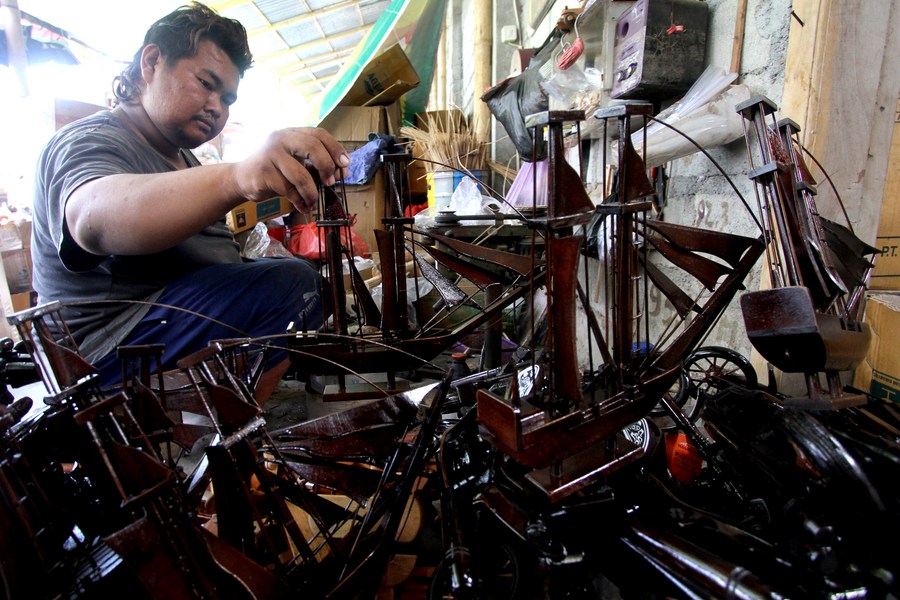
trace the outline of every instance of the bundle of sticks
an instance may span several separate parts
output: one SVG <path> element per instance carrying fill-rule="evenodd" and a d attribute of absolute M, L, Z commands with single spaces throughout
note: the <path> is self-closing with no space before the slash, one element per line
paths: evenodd
<path fill-rule="evenodd" d="M 415 144 L 419 155 L 425 164 L 426 169 L 430 172 L 456 169 L 468 172 L 486 170 L 488 163 L 486 144 L 476 138 L 476 134 L 467 127 L 464 116 L 459 111 L 442 111 L 438 113 L 430 112 L 424 114 L 423 128 L 408 126 L 401 127 L 400 135 Z"/>

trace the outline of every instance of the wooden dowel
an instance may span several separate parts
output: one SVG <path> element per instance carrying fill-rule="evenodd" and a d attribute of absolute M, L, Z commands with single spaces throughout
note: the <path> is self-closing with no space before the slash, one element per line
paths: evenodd
<path fill-rule="evenodd" d="M 740 76 L 740 69 L 742 57 L 742 52 L 745 28 L 747 7 L 747 0 L 738 0 L 734 35 L 730 70 Z"/>

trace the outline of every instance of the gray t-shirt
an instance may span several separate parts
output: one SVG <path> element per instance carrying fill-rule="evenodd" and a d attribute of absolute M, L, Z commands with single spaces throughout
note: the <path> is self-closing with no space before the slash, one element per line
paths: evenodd
<path fill-rule="evenodd" d="M 174 171 L 174 167 L 110 111 L 102 111 L 66 126 L 53 137 L 41 153 L 37 166 L 32 235 L 33 283 L 41 303 L 58 301 L 64 304 L 63 316 L 82 354 L 89 360 L 97 360 L 114 350 L 150 307 L 123 301 L 154 301 L 168 283 L 197 269 L 215 264 L 241 262 L 240 249 L 223 218 L 178 245 L 157 254 L 134 256 L 98 256 L 85 251 L 72 238 L 65 223 L 65 204 L 78 187 L 91 180 L 114 174 L 147 174 Z M 198 161 L 189 151 L 182 151 L 189 165 L 198 166 Z M 65 306 L 68 302 L 98 302 L 75 306 Z"/>

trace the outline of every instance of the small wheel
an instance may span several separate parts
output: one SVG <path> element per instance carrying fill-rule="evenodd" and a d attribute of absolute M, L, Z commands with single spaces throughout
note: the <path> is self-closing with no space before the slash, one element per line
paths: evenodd
<path fill-rule="evenodd" d="M 683 369 L 689 379 L 690 395 L 699 397 L 702 404 L 706 399 L 733 385 L 737 385 L 748 388 L 755 388 L 758 382 L 756 373 L 749 360 L 742 355 L 730 349 L 722 347 L 710 346 L 701 348 L 691 354 L 685 362 Z"/>
<path fill-rule="evenodd" d="M 699 416 L 706 399 L 734 384 L 754 389 L 757 385 L 757 375 L 749 361 L 742 355 L 728 348 L 715 346 L 708 346 L 700 348 L 687 357 L 683 365 L 682 372 L 678 380 L 667 393 L 670 400 L 683 411 L 688 420 L 694 423 Z M 662 430 L 669 430 L 675 428 L 675 423 L 662 406 L 657 404 L 650 415 Z"/>

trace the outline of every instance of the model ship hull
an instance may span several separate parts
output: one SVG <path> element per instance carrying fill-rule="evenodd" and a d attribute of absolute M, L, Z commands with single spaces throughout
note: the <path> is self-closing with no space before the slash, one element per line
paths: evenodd
<path fill-rule="evenodd" d="M 478 415 L 484 436 L 494 445 L 519 463 L 535 468 L 547 467 L 599 442 L 648 414 L 659 399 L 676 381 L 680 372 L 680 366 L 660 374 L 628 392 L 621 392 L 606 400 L 582 410 L 575 411 L 555 419 L 548 419 L 544 412 L 539 410 L 526 414 L 495 395 L 482 389 L 478 391 Z"/>
<path fill-rule="evenodd" d="M 784 287 L 743 294 L 741 304 L 748 336 L 756 350 L 776 368 L 786 372 L 844 371 L 854 369 L 865 357 L 871 338 L 871 332 L 869 324 L 849 321 L 832 314 L 817 312 L 814 308 L 807 287 Z"/>

